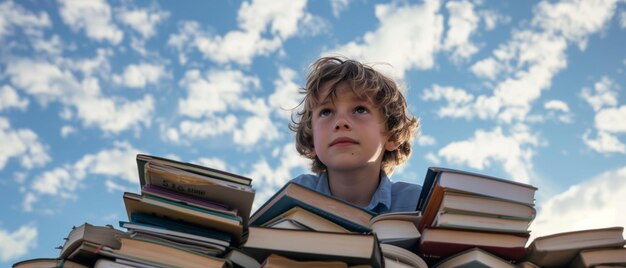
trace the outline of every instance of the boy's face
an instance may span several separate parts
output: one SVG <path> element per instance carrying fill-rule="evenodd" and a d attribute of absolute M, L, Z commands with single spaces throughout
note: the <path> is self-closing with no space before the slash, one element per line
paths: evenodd
<path fill-rule="evenodd" d="M 312 124 L 314 148 L 313 152 L 330 171 L 348 171 L 363 168 L 369 165 L 380 165 L 384 151 L 395 149 L 397 143 L 389 141 L 385 131 L 384 119 L 380 110 L 367 99 L 359 98 L 349 87 L 347 83 L 341 83 L 337 85 L 336 95 L 334 99 L 326 98 L 330 90 L 329 85 L 324 85 L 320 93 L 320 103 L 313 111 Z"/>

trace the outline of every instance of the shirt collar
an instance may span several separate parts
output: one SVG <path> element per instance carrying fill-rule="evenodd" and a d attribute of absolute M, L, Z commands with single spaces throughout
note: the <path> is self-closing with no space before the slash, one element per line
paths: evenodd
<path fill-rule="evenodd" d="M 392 184 L 387 176 L 384 172 L 381 172 L 380 181 L 378 187 L 373 195 L 371 200 L 368 206 L 363 209 L 377 213 L 385 212 L 390 210 L 391 204 L 391 188 Z M 316 191 L 323 193 L 327 195 L 332 195 L 329 187 L 328 176 L 326 172 L 325 172 L 320 175 L 320 179 L 317 184 L 315 188 Z"/>

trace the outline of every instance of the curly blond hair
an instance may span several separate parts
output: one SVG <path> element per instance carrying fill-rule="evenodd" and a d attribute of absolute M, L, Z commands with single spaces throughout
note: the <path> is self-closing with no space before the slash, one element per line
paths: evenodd
<path fill-rule="evenodd" d="M 387 174 L 391 174 L 394 168 L 407 160 L 411 153 L 411 141 L 419 129 L 419 121 L 414 117 L 408 114 L 406 101 L 395 81 L 375 70 L 371 66 L 365 65 L 357 61 L 338 57 L 322 57 L 311 65 L 305 88 L 301 88 L 300 93 L 304 94 L 304 98 L 298 106 L 303 108 L 292 117 L 289 127 L 295 133 L 296 143 L 296 148 L 299 154 L 313 160 L 311 169 L 315 173 L 320 174 L 328 169 L 313 153 L 314 149 L 312 123 L 313 111 L 320 102 L 320 92 L 323 87 L 329 86 L 330 90 L 325 96 L 332 98 L 336 95 L 337 85 L 345 82 L 357 96 L 367 98 L 379 109 L 386 120 L 385 125 L 385 134 L 389 134 L 390 140 L 397 142 L 398 148 L 392 151 L 385 151 L 382 160 L 382 170 Z"/>

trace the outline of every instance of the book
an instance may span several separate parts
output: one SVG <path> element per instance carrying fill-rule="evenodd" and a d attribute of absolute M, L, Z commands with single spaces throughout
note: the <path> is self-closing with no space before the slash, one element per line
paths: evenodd
<path fill-rule="evenodd" d="M 475 214 L 467 214 L 460 212 L 439 212 L 430 226 L 436 227 L 455 228 L 472 230 L 517 233 L 529 233 L 528 227 L 530 223 L 528 220 L 524 220 L 505 218 L 501 218 L 493 215 Z"/>
<path fill-rule="evenodd" d="M 475 267 L 477 268 L 482 267 L 487 268 L 492 267 L 507 268 L 516 268 L 516 266 L 490 253 L 479 248 L 472 248 L 465 251 L 459 253 L 437 263 L 436 268 L 468 267 Z"/>
<path fill-rule="evenodd" d="M 428 268 L 427 263 L 420 257 L 414 253 L 404 248 L 389 244 L 382 244 L 380 245 L 384 258 L 385 267 L 390 268 L 396 267 L 400 268 L 404 267 L 423 268 Z"/>
<path fill-rule="evenodd" d="M 200 268 L 203 267 L 224 267 L 227 262 L 223 259 L 197 253 L 179 248 L 166 243 L 148 241 L 135 238 L 128 238 L 124 237 L 120 239 L 121 246 L 118 250 L 107 247 L 99 248 L 99 253 L 106 256 L 115 258 L 126 259 L 145 264 L 157 266 L 194 267 Z"/>
<path fill-rule="evenodd" d="M 584 249 L 603 248 L 622 248 L 626 243 L 623 236 L 623 227 L 610 227 L 608 228 L 589 229 L 576 231 L 557 233 L 550 235 L 535 238 L 530 244 L 528 248 L 528 252 L 524 259 L 540 266 L 561 266 L 566 265 L 572 261 L 580 251 Z"/>
<path fill-rule="evenodd" d="M 160 242 L 169 244 L 188 250 L 197 252 L 203 254 L 214 256 L 222 255 L 226 251 L 227 247 L 210 243 L 207 243 L 190 239 L 175 237 L 166 236 L 159 234 L 154 234 L 131 231 L 129 233 L 131 238 L 137 238 L 142 240 L 149 241 Z"/>
<path fill-rule="evenodd" d="M 12 267 L 15 268 L 37 268 L 47 267 L 70 268 L 87 268 L 87 266 L 74 262 L 70 260 L 51 258 L 37 258 L 31 259 L 21 261 L 13 264 Z"/>
<path fill-rule="evenodd" d="M 223 232 L 230 234 L 233 242 L 237 244 L 240 242 L 243 231 L 242 221 L 238 218 L 211 211 L 193 207 L 159 198 L 139 195 L 132 193 L 126 192 L 123 196 L 128 218 L 132 219 L 132 213 L 143 214 L 151 214 L 160 217 L 168 218 L 174 220 L 179 220 L 191 224 Z"/>
<path fill-rule="evenodd" d="M 181 194 L 177 192 L 168 189 L 153 185 L 144 185 L 141 189 L 141 193 L 145 195 L 149 195 L 171 200 L 177 202 L 187 205 L 209 210 L 210 210 L 224 214 L 235 216 L 237 216 L 237 211 L 229 209 L 228 207 L 219 203 L 209 201 L 204 199 L 196 198 L 192 196 Z"/>
<path fill-rule="evenodd" d="M 502 218 L 525 220 L 531 221 L 536 217 L 536 210 L 532 205 L 521 203 L 485 196 L 466 193 L 461 192 L 447 191 L 444 190 L 442 201 L 438 211 L 441 213 L 452 213 L 456 212 L 463 213 L 490 216 L 496 216 Z"/>
<path fill-rule="evenodd" d="M 190 196 L 221 204 L 232 210 L 236 210 L 238 215 L 242 218 L 243 225 L 247 226 L 254 199 L 255 191 L 251 186 L 228 181 L 225 178 L 205 176 L 182 169 L 166 165 L 158 160 L 151 160 L 144 164 L 143 170 L 145 174 L 140 175 L 141 186 L 149 185 L 153 185 Z"/>
<path fill-rule="evenodd" d="M 363 233 L 372 232 L 368 222 L 376 215 L 371 212 L 334 197 L 322 194 L 293 182 L 289 182 L 265 202 L 250 218 L 250 226 L 261 226 L 265 223 L 279 216 L 294 207 L 300 207 L 323 217 L 341 226 L 349 231 Z"/>
<path fill-rule="evenodd" d="M 381 214 L 371 219 L 369 224 L 373 231 L 377 236 L 379 243 L 390 244 L 407 249 L 414 249 L 421 235 L 417 228 L 422 217 L 418 211 L 414 211 L 412 212 L 397 212 Z"/>
<path fill-rule="evenodd" d="M 626 248 L 605 248 L 601 249 L 593 249 L 581 250 L 569 266 L 574 268 L 597 267 L 598 265 L 617 266 L 626 266 Z"/>
<path fill-rule="evenodd" d="M 215 178 L 219 178 L 244 185 L 251 185 L 252 179 L 236 174 L 217 169 L 198 165 L 191 163 L 178 161 L 161 157 L 143 154 L 138 154 L 136 157 L 137 164 L 140 181 L 140 185 L 146 185 L 145 176 L 145 165 L 149 162 L 155 162 L 189 172 L 195 173 L 201 175 Z"/>
<path fill-rule="evenodd" d="M 261 263 L 255 259 L 237 248 L 232 248 L 229 252 L 224 255 L 224 258 L 228 260 L 232 263 L 234 267 L 241 268 L 257 268 L 261 267 Z"/>
<path fill-rule="evenodd" d="M 117 262 L 107 259 L 102 258 L 97 260 L 94 266 L 94 268 L 132 268 L 135 266 L 132 266 Z"/>
<path fill-rule="evenodd" d="M 534 205 L 534 194 L 537 188 L 531 185 L 489 176 L 457 170 L 444 168 L 430 167 L 427 172 L 418 201 L 417 210 L 422 211 L 423 218 L 418 229 L 421 231 L 432 224 L 438 212 L 442 202 L 445 191 L 452 191 L 461 192 L 501 199 L 524 204 Z"/>
<path fill-rule="evenodd" d="M 118 237 L 125 237 L 129 235 L 121 230 L 114 229 L 111 225 L 103 226 L 95 226 L 89 223 L 85 223 L 77 227 L 74 226 L 68 234 L 62 247 L 59 256 L 60 259 L 66 259 L 88 266 L 92 266 L 99 257 L 94 251 L 93 249 L 99 246 L 107 246 L 113 248 L 120 248 Z"/>
<path fill-rule="evenodd" d="M 271 254 L 276 254 L 299 261 L 325 261 L 329 260 L 345 262 L 349 265 L 360 265 L 365 264 L 373 266 L 374 268 L 383 266 L 383 259 L 378 240 L 375 234 L 318 232 L 301 230 L 268 228 L 264 227 L 255 227 L 251 226 L 249 229 L 248 238 L 241 248 L 248 255 L 254 257 L 257 261 L 262 262 Z"/>
<path fill-rule="evenodd" d="M 227 233 L 205 228 L 195 225 L 167 218 L 159 217 L 151 215 L 138 213 L 131 213 L 131 223 L 136 224 L 160 228 L 175 232 L 185 233 L 189 235 L 197 236 L 228 242 L 231 240 L 231 235 Z M 219 241 L 215 243 L 222 244 Z"/>
<path fill-rule="evenodd" d="M 230 245 L 229 236 L 227 240 L 222 240 L 209 237 L 192 234 L 185 232 L 170 230 L 157 226 L 153 225 L 138 223 L 126 222 L 120 221 L 120 226 L 129 230 L 129 232 L 150 234 L 167 238 L 172 239 L 170 240 L 186 241 L 193 244 L 199 244 L 199 242 L 205 242 L 226 247 Z"/>
<path fill-rule="evenodd" d="M 276 217 L 261 225 L 262 226 L 278 228 L 299 229 L 332 232 L 349 232 L 348 230 L 333 222 L 298 206 L 295 206 Z"/>
<path fill-rule="evenodd" d="M 272 254 L 266 258 L 261 267 L 264 268 L 326 268 L 348 268 L 348 265 L 346 263 L 338 261 L 299 261 L 293 260 L 276 254 Z"/>
<path fill-rule="evenodd" d="M 427 228 L 422 232 L 417 251 L 421 257 L 430 262 L 440 260 L 466 250 L 476 247 L 480 248 L 508 261 L 516 261 L 522 258 L 526 252 L 525 246 L 528 240 L 529 234 L 521 234 L 473 231 L 468 230 L 437 228 Z"/>

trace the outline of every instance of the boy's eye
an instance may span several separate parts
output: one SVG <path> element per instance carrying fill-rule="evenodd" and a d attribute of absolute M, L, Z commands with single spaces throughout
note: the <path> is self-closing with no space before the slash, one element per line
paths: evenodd
<path fill-rule="evenodd" d="M 321 117 L 325 117 L 331 115 L 331 113 L 332 113 L 330 109 L 323 109 L 319 112 L 319 116 Z"/>
<path fill-rule="evenodd" d="M 355 113 L 358 114 L 363 114 L 368 113 L 368 109 L 366 107 L 362 106 L 357 106 L 354 110 Z"/>

